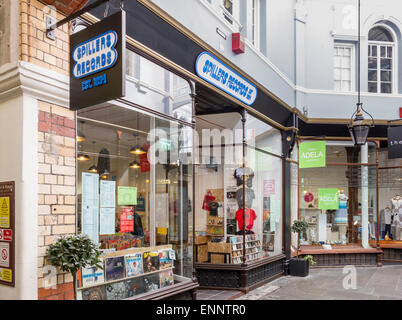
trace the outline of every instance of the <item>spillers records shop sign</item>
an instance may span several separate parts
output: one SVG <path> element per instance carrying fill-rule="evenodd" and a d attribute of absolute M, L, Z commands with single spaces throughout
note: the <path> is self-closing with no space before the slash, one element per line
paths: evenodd
<path fill-rule="evenodd" d="M 398 126 L 400 127 L 389 127 L 388 130 L 388 158 L 391 159 L 402 158 L 402 126 Z"/>
<path fill-rule="evenodd" d="M 257 97 L 257 88 L 251 83 L 245 79 L 208 52 L 203 52 L 198 56 L 195 67 L 195 70 L 198 76 L 237 99 L 250 106 L 254 103 Z"/>
<path fill-rule="evenodd" d="M 126 21 L 125 12 L 121 11 L 81 31 L 70 36 L 70 109 L 77 110 L 122 97 L 125 95 L 125 81 Z"/>

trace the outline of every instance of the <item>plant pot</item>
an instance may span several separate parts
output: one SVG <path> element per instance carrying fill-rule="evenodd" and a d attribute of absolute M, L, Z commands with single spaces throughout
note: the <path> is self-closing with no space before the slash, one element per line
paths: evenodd
<path fill-rule="evenodd" d="M 289 272 L 291 276 L 305 277 L 308 276 L 309 272 L 309 261 L 306 260 L 302 258 L 296 258 L 290 260 L 289 268 Z"/>

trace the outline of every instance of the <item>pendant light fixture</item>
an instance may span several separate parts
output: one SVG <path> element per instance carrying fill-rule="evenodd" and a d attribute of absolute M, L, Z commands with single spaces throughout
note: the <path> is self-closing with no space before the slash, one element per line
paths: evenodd
<path fill-rule="evenodd" d="M 98 173 L 98 169 L 96 165 L 94 163 L 88 170 L 89 172 L 94 173 Z M 96 142 L 96 141 L 91 142 L 94 144 L 92 145 L 95 146 Z M 94 152 L 95 147 L 93 147 L 93 150 L 92 151 Z"/>
<path fill-rule="evenodd" d="M 80 130 L 77 131 L 77 135 L 76 139 L 78 143 L 80 143 L 86 141 L 87 139 L 84 133 Z M 85 122 L 85 121 L 80 120 L 82 121 L 79 122 L 82 124 L 82 128 L 83 126 Z"/>
<path fill-rule="evenodd" d="M 88 161 L 90 160 L 89 156 L 84 154 L 78 154 L 77 159 L 77 160 L 81 162 Z"/>
<path fill-rule="evenodd" d="M 137 155 L 141 155 L 146 154 L 146 151 L 139 145 L 138 140 L 138 133 L 136 136 L 136 142 L 137 142 L 136 146 L 131 148 L 129 151 L 129 153 Z M 137 130 L 139 130 L 139 114 L 137 111 Z"/>
<path fill-rule="evenodd" d="M 139 169 L 141 167 L 139 163 L 137 161 L 133 161 L 135 162 L 130 163 L 129 167 L 133 169 Z"/>
<path fill-rule="evenodd" d="M 109 178 L 110 174 L 110 172 L 106 169 L 102 175 L 101 174 L 101 179 L 103 180 L 107 180 Z"/>
<path fill-rule="evenodd" d="M 348 128 L 354 144 L 357 145 L 363 145 L 366 143 L 370 128 L 370 127 L 374 127 L 374 120 L 372 116 L 368 112 L 363 109 L 363 103 L 361 103 L 360 94 L 360 0 L 358 0 L 358 101 L 356 105 L 356 111 L 352 115 Z M 365 120 L 362 112 L 364 112 L 370 116 L 372 120 Z"/>

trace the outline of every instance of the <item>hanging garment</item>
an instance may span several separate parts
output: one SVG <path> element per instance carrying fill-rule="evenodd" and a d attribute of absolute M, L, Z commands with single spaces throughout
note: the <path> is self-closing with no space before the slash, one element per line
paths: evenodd
<path fill-rule="evenodd" d="M 253 228 L 254 220 L 256 220 L 256 214 L 254 210 L 250 209 L 246 209 L 245 211 L 246 213 L 245 214 L 244 221 L 245 219 L 246 230 L 250 230 Z M 236 212 L 236 220 L 238 224 L 239 229 L 241 230 L 245 229 L 243 227 L 243 209 L 241 209 Z"/>
<path fill-rule="evenodd" d="M 202 208 L 203 209 L 209 211 L 210 211 L 210 207 L 209 206 L 210 202 L 214 201 L 215 199 L 215 198 L 212 194 L 210 190 L 208 190 L 206 195 L 204 197 Z"/>
<path fill-rule="evenodd" d="M 245 204 L 246 208 L 251 208 L 252 206 L 253 201 L 255 198 L 255 194 L 253 190 L 254 189 L 246 188 L 245 191 Z M 243 188 L 239 188 L 236 192 L 236 197 L 239 208 L 242 208 L 243 206 Z"/>
<path fill-rule="evenodd" d="M 235 180 L 236 178 L 236 182 L 237 186 L 239 186 L 243 184 L 243 176 L 244 174 L 244 179 L 246 183 L 245 183 L 247 187 L 251 188 L 252 186 L 252 182 L 254 177 L 254 173 L 252 169 L 247 167 L 243 168 L 239 168 L 235 170 L 234 175 Z"/>

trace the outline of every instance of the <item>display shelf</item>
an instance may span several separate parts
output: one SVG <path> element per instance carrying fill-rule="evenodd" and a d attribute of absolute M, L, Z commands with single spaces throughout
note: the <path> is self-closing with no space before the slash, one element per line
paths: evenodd
<path fill-rule="evenodd" d="M 93 285 L 87 286 L 85 286 L 77 288 L 77 290 L 83 290 L 96 287 L 102 286 L 114 283 L 130 280 L 136 278 L 142 277 L 153 274 L 157 274 L 161 272 L 172 270 L 174 270 L 174 267 L 169 267 L 171 268 L 162 269 L 150 272 L 144 273 L 129 277 L 124 277 L 119 279 L 108 281 L 101 282 Z"/>
<path fill-rule="evenodd" d="M 230 237 L 231 257 L 231 264 L 238 264 L 244 261 L 251 261 L 259 259 L 261 257 L 262 249 L 261 239 L 260 239 L 255 235 L 246 235 L 246 239 L 245 244 L 249 243 L 253 243 L 255 244 L 248 247 L 243 248 L 243 236 L 236 236 Z M 244 257 L 242 251 L 244 250 L 246 251 Z M 250 251 L 255 250 L 254 253 Z M 239 248 L 236 247 L 239 246 Z"/>

